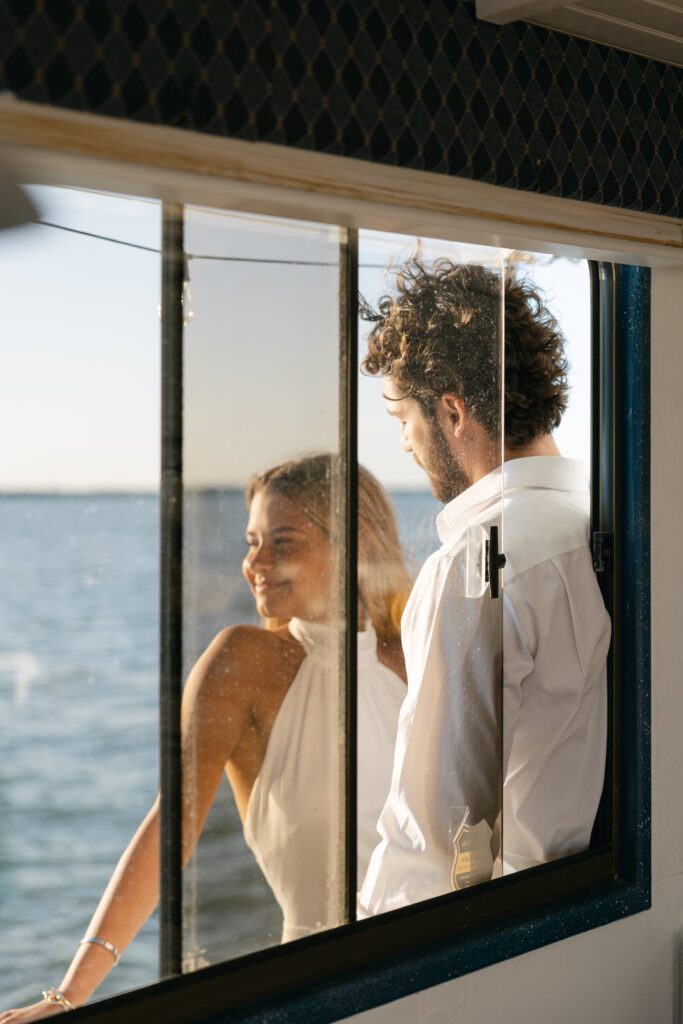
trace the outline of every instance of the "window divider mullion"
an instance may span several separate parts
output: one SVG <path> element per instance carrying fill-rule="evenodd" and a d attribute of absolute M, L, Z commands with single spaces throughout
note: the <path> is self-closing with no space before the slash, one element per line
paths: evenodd
<path fill-rule="evenodd" d="M 608 609 L 613 622 L 613 641 L 608 663 L 609 692 L 608 711 L 611 725 L 610 776 L 612 799 L 612 840 L 616 871 L 623 877 L 621 793 L 622 789 L 622 774 L 620 766 L 622 725 L 621 721 L 622 635 L 621 581 L 622 531 L 620 521 L 622 506 L 621 483 L 621 469 L 620 406 L 624 401 L 620 363 L 622 344 L 621 337 L 622 277 L 620 264 L 611 264 L 611 317 L 608 352 L 605 371 L 608 378 L 609 405 L 606 397 L 606 412 L 609 416 L 610 434 L 609 440 L 610 460 L 609 490 L 605 497 L 609 510 L 609 528 L 613 536 L 611 556 L 610 593 Z"/>
<path fill-rule="evenodd" d="M 183 287 L 184 267 L 183 206 L 175 203 L 164 203 L 162 210 L 161 294 L 161 423 L 160 556 L 160 710 L 159 739 L 160 784 L 159 845 L 160 892 L 159 911 L 159 972 L 161 977 L 182 973 L 182 783 L 180 717 L 182 689 L 182 620 L 183 472 Z"/>
<path fill-rule="evenodd" d="M 344 861 L 344 918 L 350 921 L 356 920 L 357 864 L 357 674 L 358 587 L 357 574 L 358 548 L 358 464 L 357 460 L 358 432 L 357 422 L 358 402 L 358 229 L 347 228 L 340 247 L 340 392 L 339 441 L 341 480 L 340 509 L 342 528 L 340 559 L 340 668 L 344 681 L 343 802 L 345 856 Z"/>
<path fill-rule="evenodd" d="M 600 413 L 601 407 L 602 352 L 601 337 L 601 297 L 600 264 L 596 261 L 592 260 L 588 262 L 591 300 L 591 469 L 590 527 L 591 547 L 595 536 L 602 528 L 601 502 L 599 494 L 601 474 L 601 417 Z"/>
<path fill-rule="evenodd" d="M 618 459 L 615 416 L 617 388 L 616 365 L 618 349 L 618 332 L 617 313 L 619 282 L 619 268 L 611 263 L 590 261 L 592 361 L 591 474 L 591 502 L 590 533 L 594 565 L 605 605 L 612 621 L 612 640 L 607 661 L 608 699 L 608 741 L 604 788 L 593 829 L 592 844 L 611 843 L 615 869 L 618 873 L 619 825 L 618 791 L 619 787 L 618 744 L 618 667 L 620 640 L 616 582 L 618 569 L 616 524 Z"/>

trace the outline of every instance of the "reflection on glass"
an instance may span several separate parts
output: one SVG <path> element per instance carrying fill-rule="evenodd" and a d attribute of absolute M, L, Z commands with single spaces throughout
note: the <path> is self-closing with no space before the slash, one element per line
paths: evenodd
<path fill-rule="evenodd" d="M 40 219 L 56 226 L 33 225 L 0 235 L 0 272 L 3 282 L 3 372 L 0 378 L 0 431 L 7 442 L 0 447 L 0 557 L 3 581 L 0 612 L 1 817 L 0 1008 L 40 1000 L 41 989 L 59 984 L 117 859 L 154 796 L 158 775 L 156 760 L 158 675 L 158 498 L 159 255 L 160 212 L 158 203 L 37 186 L 29 190 Z M 157 938 L 154 920 L 101 988 L 104 995 L 154 981 L 157 975 Z"/>
<path fill-rule="evenodd" d="M 505 821 L 503 858 L 506 871 L 520 870 L 588 849 L 603 785 L 607 727 L 606 663 L 611 627 L 595 576 L 588 542 L 590 506 L 589 468 L 590 438 L 590 289 L 586 262 L 551 259 L 527 253 L 514 253 L 509 256 L 506 295 L 506 445 L 508 453 L 505 471 L 506 586 L 505 683 Z"/>
<path fill-rule="evenodd" d="M 552 434 L 563 457 L 582 460 L 589 468 L 591 443 L 591 322 L 590 285 L 587 262 L 583 260 L 554 257 L 532 253 L 515 253 L 516 259 L 509 260 L 510 268 L 517 277 L 528 278 L 540 292 L 545 306 L 556 320 L 565 342 L 564 353 L 568 362 L 567 377 L 569 388 L 566 406 L 559 424 Z"/>
<path fill-rule="evenodd" d="M 423 564 L 401 621 L 409 694 L 402 708 L 390 795 L 379 821 L 379 840 L 360 894 L 361 914 L 376 914 L 491 879 L 500 852 L 502 807 L 502 601 L 491 599 L 487 553 L 492 528 L 502 531 L 502 263 L 497 250 L 370 234 L 361 235 L 361 280 L 365 377 L 361 383 L 360 457 L 379 469 L 384 483 L 422 492 L 425 510 L 430 506 L 429 492 L 446 507 L 437 520 L 440 547 Z M 397 424 L 399 437 L 387 441 L 413 456 L 418 472 L 391 458 L 380 439 L 381 406 Z"/>
<path fill-rule="evenodd" d="M 503 261 L 497 250 L 429 241 L 409 239 L 366 232 L 361 244 L 361 283 L 371 350 L 359 388 L 360 468 L 358 498 L 358 866 L 361 915 L 378 913 L 586 848 L 602 782 L 605 727 L 605 659 L 610 634 L 585 541 L 589 498 L 583 470 L 559 453 L 585 451 L 587 352 L 569 331 L 573 400 L 568 412 L 563 346 L 543 303 L 515 291 L 520 265 L 541 283 L 547 266 L 526 254 Z M 344 234 L 335 228 L 190 208 L 185 233 L 184 657 L 187 680 L 183 714 L 185 970 L 344 924 L 344 686 L 341 657 L 339 407 L 340 248 Z M 43 220 L 73 229 L 38 227 L 0 239 L 10 337 L 0 414 L 17 443 L 2 450 L 0 511 L 6 586 L 0 670 L 6 713 L 0 803 L 7 823 L 2 853 L 9 889 L 0 944 L 12 981 L 1 1005 L 35 999 L 36 976 L 55 982 L 83 933 L 83 907 L 96 902 L 115 860 L 156 789 L 158 263 L 158 205 L 57 189 L 35 189 Z M 126 948 L 157 903 L 157 808 L 151 806 L 85 934 Z M 100 942 L 80 947 L 61 987 L 74 1003 L 87 999 L 114 964 L 111 950 Z M 153 919 L 101 993 L 151 981 L 157 972 Z M 506 556 L 504 600 L 491 597 L 495 529 Z M 507 354 L 503 437 L 503 332 Z"/>
<path fill-rule="evenodd" d="M 210 817 L 185 878 L 185 969 L 345 923 L 347 899 L 344 889 L 344 680 L 340 673 L 339 540 L 345 530 L 337 512 L 341 482 L 339 469 L 340 233 L 337 229 L 192 209 L 187 212 L 185 244 L 189 259 L 195 317 L 186 333 L 185 450 L 186 506 L 184 647 L 188 670 L 214 636 L 209 673 L 190 674 L 185 708 L 198 722 L 196 734 L 188 732 L 187 782 L 191 794 L 185 815 L 194 837 L 224 773 L 232 791 Z M 398 711 L 405 692 L 397 624 L 410 586 L 389 501 L 370 475 L 361 470 L 359 492 L 359 754 L 358 857 L 364 871 L 375 837 L 375 824 L 388 790 Z"/>
<path fill-rule="evenodd" d="M 329 540 L 331 459 L 289 461 L 251 479 L 247 489 L 248 514 L 242 571 L 257 609 L 268 628 L 237 626 L 220 632 L 210 649 L 208 668 L 201 663 L 191 674 L 185 694 L 186 732 L 186 781 L 193 799 L 186 812 L 194 826 L 226 768 L 245 837 L 283 911 L 285 940 L 340 921 L 343 871 L 337 814 L 340 705 L 337 678 L 336 588 Z M 257 910 L 230 863 L 225 892 L 243 901 L 232 917 L 237 921 Z M 201 845 L 190 880 L 201 882 Z M 189 927 L 201 928 L 203 914 L 189 915 Z M 236 829 L 232 845 L 245 842 Z"/>
<path fill-rule="evenodd" d="M 505 273 L 495 252 L 431 242 L 423 244 L 368 233 L 361 248 L 367 343 L 364 367 L 370 378 L 379 376 L 386 411 L 399 423 L 401 448 L 412 455 L 435 497 L 445 506 L 436 520 L 441 547 L 423 564 L 402 621 L 409 695 L 401 714 L 390 797 L 379 821 L 380 840 L 361 891 L 361 912 L 372 915 L 587 848 L 603 781 L 605 745 L 605 665 L 610 628 L 593 571 L 587 539 L 589 500 L 586 465 L 561 453 L 587 455 L 587 416 L 577 413 L 590 391 L 580 376 L 573 410 L 560 430 L 572 377 L 586 360 L 587 323 L 572 333 L 569 369 L 561 330 L 532 284 L 545 270 L 530 254 L 507 253 Z M 372 379 L 361 382 L 361 457 L 385 469 L 381 478 L 390 485 L 410 486 L 412 479 L 386 456 L 370 393 L 379 409 L 379 389 Z M 504 601 L 490 600 L 494 528 L 506 555 Z M 575 309 L 586 302 L 585 267 L 583 285 L 573 297 Z M 377 281 L 377 264 L 388 263 L 388 280 Z M 505 418 L 502 436 L 503 379 Z"/>
<path fill-rule="evenodd" d="M 271 499 L 274 486 L 260 490 L 245 507 L 245 489 L 252 478 L 313 450 L 338 451 L 339 271 L 340 231 L 330 228 L 189 207 L 185 220 L 185 237 L 195 317 L 185 331 L 184 469 L 185 485 L 184 626 L 183 647 L 187 672 L 211 642 L 220 645 L 227 687 L 222 704 L 213 709 L 223 742 L 211 766 L 207 766 L 207 744 L 201 737 L 189 739 L 193 747 L 186 763 L 187 778 L 208 779 L 224 789 L 185 875 L 185 969 L 281 941 L 282 911 L 245 841 L 243 820 L 253 846 L 275 842 L 275 835 L 253 839 L 249 831 L 256 801 L 247 809 L 267 753 L 270 760 L 278 753 L 269 741 L 271 730 L 294 697 L 285 699 L 305 650 L 286 627 L 290 618 L 329 622 L 329 639 L 317 657 L 327 676 L 325 719 L 318 726 L 327 743 L 316 770 L 325 793 L 325 821 L 319 824 L 318 845 L 330 891 L 311 926 L 337 924 L 343 903 L 343 838 L 340 834 L 341 798 L 338 785 L 342 695 L 336 634 L 337 569 L 327 533 L 338 485 L 336 469 L 330 463 L 316 489 L 325 491 L 328 527 L 307 518 L 295 501 Z M 195 788 L 185 815 L 200 824 L 212 795 Z M 255 551 L 266 563 L 257 579 L 244 574 Z M 306 809 L 306 799 L 293 792 L 292 817 L 296 828 L 296 806 Z M 314 540 L 326 549 L 312 569 Z M 318 589 L 317 600 L 307 603 L 313 588 Z"/>
<path fill-rule="evenodd" d="M 340 705 L 337 681 L 337 636 L 331 624 L 336 589 L 327 530 L 303 511 L 298 491 L 301 484 L 326 492 L 324 512 L 329 512 L 330 467 L 323 467 L 323 480 L 311 480 L 310 467 L 289 463 L 255 479 L 248 492 L 247 540 L 243 571 L 257 608 L 270 628 L 236 626 L 220 633 L 212 646 L 210 669 L 198 678 L 196 669 L 191 675 L 185 697 L 186 710 L 194 717 L 187 730 L 186 774 L 194 801 L 185 814 L 199 820 L 212 792 L 203 791 L 207 781 L 217 785 L 226 767 L 235 801 L 235 811 L 226 823 L 233 831 L 219 839 L 227 862 L 223 900 L 233 900 L 232 914 L 215 924 L 217 941 L 230 942 L 230 924 L 258 926 L 260 906 L 256 889 L 228 851 L 245 846 L 238 818 L 244 822 L 244 834 L 272 888 L 260 900 L 278 898 L 285 916 L 285 939 L 297 927 L 310 930 L 339 923 L 342 868 L 337 808 Z M 216 906 L 195 904 L 197 911 L 187 915 L 190 930 L 195 928 L 207 957 L 216 958 L 215 946 L 201 931 L 205 917 L 209 928 Z M 203 839 L 189 875 L 189 892 L 198 902 L 203 876 Z M 301 885 L 314 902 L 314 917 L 310 919 L 308 902 L 301 903 Z M 259 941 L 278 941 L 280 928 L 276 926 Z M 307 784 L 304 799 L 297 775 L 301 771 Z M 315 647 L 315 658 L 306 656 L 308 646 Z M 309 670 L 318 663 L 317 679 Z M 244 865 L 251 870 L 250 855 Z M 244 528 L 242 509 L 239 524 Z"/>
<path fill-rule="evenodd" d="M 226 768 L 246 839 L 282 912 L 282 941 L 289 941 L 344 922 L 344 871 L 338 826 L 340 795 L 340 719 L 334 563 L 332 498 L 337 459 L 327 454 L 292 460 L 251 478 L 246 489 L 248 515 L 242 571 L 266 629 L 235 627 L 220 633 L 215 643 L 217 671 L 192 671 L 186 693 L 186 711 L 200 723 L 190 726 L 189 781 L 195 802 L 189 811 L 201 819 L 202 781 Z M 359 478 L 359 578 L 361 631 L 358 636 L 359 740 L 358 860 L 364 871 L 375 839 L 375 824 L 388 790 L 399 708 L 405 694 L 397 626 L 410 584 L 401 555 L 393 509 L 374 477 L 361 468 Z M 206 686 L 218 688 L 221 697 L 206 712 Z M 253 909 L 247 903 L 233 912 L 236 923 Z M 202 915 L 190 916 L 191 927 L 202 927 Z M 199 956 L 205 961 L 208 947 L 199 947 Z M 234 884 L 228 877 L 225 888 L 229 895 Z M 206 755 L 219 743 L 215 759 Z"/>

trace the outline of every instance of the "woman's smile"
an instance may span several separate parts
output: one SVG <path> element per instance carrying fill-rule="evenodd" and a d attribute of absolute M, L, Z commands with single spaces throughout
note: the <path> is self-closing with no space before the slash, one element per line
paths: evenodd
<path fill-rule="evenodd" d="M 253 581 L 252 588 L 256 594 L 266 593 L 270 593 L 288 585 L 287 581 L 277 581 L 268 579 L 260 578 L 256 576 Z"/>
<path fill-rule="evenodd" d="M 243 565 L 243 573 L 255 598 L 259 614 L 266 618 L 288 619 L 293 617 L 315 621 L 325 621 L 329 616 L 332 555 L 327 531 L 311 519 L 294 501 L 266 487 L 254 496 L 250 506 L 246 537 L 248 549 Z"/>

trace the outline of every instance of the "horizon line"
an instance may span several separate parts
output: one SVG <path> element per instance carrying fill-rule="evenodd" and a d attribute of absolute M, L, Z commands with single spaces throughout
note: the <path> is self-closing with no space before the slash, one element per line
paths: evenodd
<path fill-rule="evenodd" d="M 5 489 L 0 487 L 0 498 L 33 497 L 146 497 L 160 498 L 160 490 L 144 489 L 106 488 L 102 487 L 90 489 L 81 488 L 73 489 L 38 488 L 32 489 Z M 246 484 L 207 484 L 186 486 L 183 491 L 190 494 L 203 493 L 233 492 L 243 494 Z M 402 484 L 381 484 L 386 491 L 415 494 L 431 495 L 431 491 L 427 488 L 423 488 Z"/>

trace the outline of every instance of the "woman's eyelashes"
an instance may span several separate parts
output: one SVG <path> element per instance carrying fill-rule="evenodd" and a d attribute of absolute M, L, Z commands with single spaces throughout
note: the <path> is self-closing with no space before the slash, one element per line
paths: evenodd
<path fill-rule="evenodd" d="M 272 536 L 259 537 L 255 535 L 247 534 L 246 539 L 247 547 L 251 550 L 261 549 L 262 550 L 272 549 L 281 550 L 289 548 L 295 548 L 298 541 L 302 539 L 299 535 L 299 531 L 289 531 L 286 533 L 277 533 Z"/>
<path fill-rule="evenodd" d="M 276 538 L 267 543 L 262 543 L 255 539 L 248 538 L 246 542 L 248 549 L 252 551 L 259 550 L 266 550 L 270 548 L 277 550 L 281 550 L 295 547 L 295 541 L 291 538 Z"/>
<path fill-rule="evenodd" d="M 296 549 L 296 542 L 290 539 L 278 539 L 273 542 L 274 549 L 280 554 L 285 554 Z"/>

